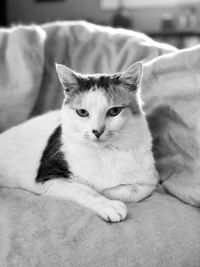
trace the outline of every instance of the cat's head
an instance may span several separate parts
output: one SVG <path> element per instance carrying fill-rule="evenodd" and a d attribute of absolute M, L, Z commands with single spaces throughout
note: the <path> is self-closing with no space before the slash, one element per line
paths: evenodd
<path fill-rule="evenodd" d="M 142 73 L 142 63 L 137 62 L 124 72 L 112 74 L 103 74 L 83 75 L 75 72 L 63 65 L 56 64 L 56 67 L 59 78 L 64 90 L 65 99 L 62 108 L 62 124 L 68 134 L 70 134 L 79 141 L 92 143 L 96 145 L 112 143 L 117 140 L 128 138 L 136 125 L 139 118 L 143 117 L 138 94 L 138 89 L 140 84 Z"/>

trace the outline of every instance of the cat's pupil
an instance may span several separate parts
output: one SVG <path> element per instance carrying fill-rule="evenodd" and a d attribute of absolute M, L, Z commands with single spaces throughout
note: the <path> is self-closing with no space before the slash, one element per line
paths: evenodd
<path fill-rule="evenodd" d="M 78 109 L 80 110 L 76 110 L 76 112 L 79 116 L 84 117 L 86 117 L 90 114 L 86 111 L 88 110 L 82 109 Z"/>
<path fill-rule="evenodd" d="M 121 112 L 122 108 L 120 107 L 114 107 L 110 109 L 109 109 L 107 113 L 107 116 L 116 116 Z"/>

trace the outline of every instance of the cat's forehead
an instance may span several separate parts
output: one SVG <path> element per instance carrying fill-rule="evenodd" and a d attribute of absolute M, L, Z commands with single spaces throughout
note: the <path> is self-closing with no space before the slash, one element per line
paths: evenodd
<path fill-rule="evenodd" d="M 129 91 L 120 80 L 118 74 L 110 75 L 103 75 L 99 74 L 101 75 L 97 75 L 85 76 L 79 77 L 78 87 L 74 90 L 65 103 L 67 103 L 74 108 L 78 108 L 93 109 L 103 110 L 107 109 L 111 106 L 125 106 L 130 107 L 133 114 L 139 113 L 139 108 L 137 98 L 135 93 Z"/>
<path fill-rule="evenodd" d="M 102 110 L 107 108 L 109 104 L 109 100 L 106 96 L 104 92 L 101 90 L 91 90 L 84 94 L 83 95 L 79 100 L 83 106 L 84 106 L 91 109 L 95 109 L 99 110 L 102 109 Z"/>
<path fill-rule="evenodd" d="M 75 96 L 71 102 L 71 105 L 75 107 L 80 107 L 84 106 L 85 108 L 94 107 L 99 107 L 106 108 L 109 104 L 109 100 L 104 91 L 99 89 L 92 89 L 87 91 L 79 93 Z"/>
<path fill-rule="evenodd" d="M 124 106 L 122 105 L 129 106 L 137 106 L 137 101 L 135 97 L 127 92 L 128 91 L 122 88 L 124 87 L 118 87 L 120 88 L 112 87 L 108 89 L 110 90 L 105 90 L 105 88 L 95 86 L 90 89 L 90 90 L 79 93 L 74 97 L 72 102 L 72 106 L 77 107 L 91 108 L 98 109 L 106 109 L 111 106 Z"/>
<path fill-rule="evenodd" d="M 130 102 L 135 96 L 126 90 L 123 85 L 120 81 L 119 79 L 119 75 L 116 74 L 112 75 L 102 75 L 100 74 L 98 75 L 82 77 L 79 81 L 79 85 L 77 91 L 75 92 L 75 96 L 74 101 L 79 101 L 79 102 L 83 100 L 90 99 L 90 102 L 95 100 L 95 99 L 103 103 L 111 104 L 115 105 L 119 104 L 124 104 Z"/>
<path fill-rule="evenodd" d="M 83 76 L 78 79 L 79 87 L 81 90 L 82 91 L 89 91 L 94 88 L 100 88 L 107 91 L 108 90 L 113 86 L 115 85 L 116 86 L 120 84 L 120 80 L 119 79 L 120 75 L 119 74 L 107 75 L 101 74 L 98 74 L 94 75 L 89 75 Z"/>

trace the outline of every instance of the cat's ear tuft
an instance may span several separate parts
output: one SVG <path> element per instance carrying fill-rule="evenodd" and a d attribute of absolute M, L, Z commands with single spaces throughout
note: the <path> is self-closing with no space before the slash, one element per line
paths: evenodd
<path fill-rule="evenodd" d="M 122 72 L 121 76 L 120 77 L 121 82 L 127 85 L 129 89 L 129 90 L 134 91 L 139 87 L 142 76 L 143 70 L 143 64 L 141 62 L 137 62 L 129 67 L 126 71 Z"/>
<path fill-rule="evenodd" d="M 55 64 L 57 73 L 60 81 L 66 93 L 67 92 L 68 92 L 73 88 L 77 87 L 78 83 L 78 78 L 75 72 L 74 72 L 69 68 L 61 64 L 57 64 L 57 63 Z"/>

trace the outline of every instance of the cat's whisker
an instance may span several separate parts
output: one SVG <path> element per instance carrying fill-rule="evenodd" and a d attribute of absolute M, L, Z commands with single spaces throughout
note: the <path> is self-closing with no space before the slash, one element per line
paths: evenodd
<path fill-rule="evenodd" d="M 157 145 L 152 144 L 152 148 L 160 149 L 161 147 Z"/>
<path fill-rule="evenodd" d="M 88 139 L 89 138 L 89 134 L 87 133 L 85 133 L 84 136 L 85 139 Z"/>
<path fill-rule="evenodd" d="M 133 136 L 133 135 L 122 132 L 115 130 L 117 131 L 113 131 L 113 135 L 116 134 L 119 136 L 125 137 L 129 137 L 132 138 Z"/>

